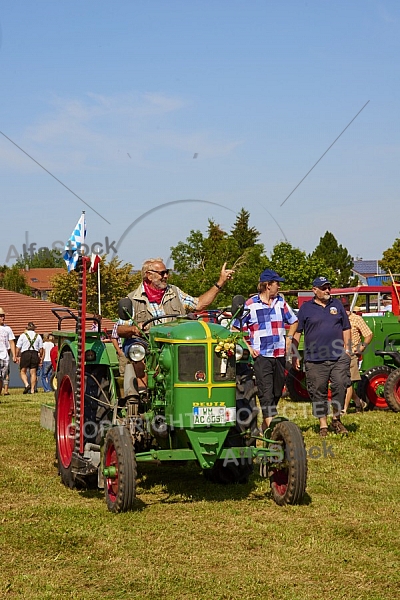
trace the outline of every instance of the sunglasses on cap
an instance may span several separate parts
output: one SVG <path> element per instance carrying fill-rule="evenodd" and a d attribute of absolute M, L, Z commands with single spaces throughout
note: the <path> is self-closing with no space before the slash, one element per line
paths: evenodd
<path fill-rule="evenodd" d="M 153 272 L 158 274 L 162 277 L 166 276 L 164 275 L 169 275 L 169 271 L 171 271 L 168 269 L 160 271 L 149 269 L 148 270 L 149 272 Z"/>

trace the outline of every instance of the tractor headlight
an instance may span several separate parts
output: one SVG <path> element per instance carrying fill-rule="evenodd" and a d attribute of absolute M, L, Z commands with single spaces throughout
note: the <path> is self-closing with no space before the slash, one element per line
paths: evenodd
<path fill-rule="evenodd" d="M 128 351 L 128 355 L 131 360 L 136 362 L 144 359 L 146 353 L 146 349 L 143 345 L 138 343 L 135 343 L 130 346 Z"/>
<path fill-rule="evenodd" d="M 131 339 L 126 341 L 123 347 L 124 352 L 126 357 L 130 359 L 131 361 L 136 362 L 143 360 L 146 354 L 148 348 L 148 344 L 145 340 L 135 339 Z"/>
<path fill-rule="evenodd" d="M 236 361 L 240 361 L 243 356 L 244 351 L 241 345 L 237 344 L 235 346 L 235 357 Z"/>

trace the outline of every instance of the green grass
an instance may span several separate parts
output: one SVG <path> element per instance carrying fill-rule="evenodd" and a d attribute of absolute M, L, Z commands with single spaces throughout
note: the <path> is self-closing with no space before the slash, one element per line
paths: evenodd
<path fill-rule="evenodd" d="M 0 538 L 0 598 L 97 600 L 143 598 L 222 600 L 270 598 L 277 600 L 352 599 L 398 599 L 400 590 L 398 505 L 400 496 L 400 456 L 399 416 L 391 412 L 346 415 L 344 421 L 351 433 L 347 439 L 329 435 L 327 456 L 309 460 L 309 476 L 306 498 L 301 506 L 279 507 L 271 500 L 268 483 L 255 474 L 247 485 L 220 487 L 207 482 L 195 464 L 173 467 L 147 465 L 139 471 L 137 508 L 134 512 L 116 515 L 108 513 L 102 492 L 68 490 L 60 483 L 54 459 L 54 440 L 52 434 L 39 426 L 40 404 L 49 401 L 49 395 L 25 396 L 13 390 L 11 396 L 0 398 L 0 475 L 1 497 Z M 321 449 L 321 442 L 308 404 L 293 405 L 281 401 L 280 408 L 287 411 L 303 430 L 307 448 Z"/>

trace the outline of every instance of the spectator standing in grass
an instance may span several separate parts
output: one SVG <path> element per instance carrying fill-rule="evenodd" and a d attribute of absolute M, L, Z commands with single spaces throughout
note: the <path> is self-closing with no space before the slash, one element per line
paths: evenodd
<path fill-rule="evenodd" d="M 0 307 L 0 395 L 3 387 L 3 382 L 6 384 L 4 390 L 4 395 L 9 395 L 8 389 L 9 373 L 9 365 L 10 353 L 11 353 L 13 361 L 16 362 L 16 354 L 15 337 L 11 328 L 5 324 L 5 318 L 6 316 L 4 310 Z"/>
<path fill-rule="evenodd" d="M 340 300 L 330 297 L 331 283 L 326 277 L 319 277 L 314 280 L 312 290 L 315 297 L 311 300 L 303 303 L 297 315 L 299 320 L 298 327 L 293 339 L 294 345 L 298 346 L 302 334 L 304 333 L 304 358 L 308 392 L 312 402 L 314 416 L 320 420 L 320 436 L 325 437 L 328 432 L 328 425 L 327 420 L 329 411 L 328 388 L 330 382 L 332 392 L 331 405 L 333 412 L 331 426 L 335 433 L 348 435 L 348 431 L 341 422 L 340 415 L 343 409 L 347 388 L 351 385 L 350 372 L 351 338 L 351 326 L 346 312 Z M 299 370 L 301 365 L 298 356 L 293 356 L 293 367 Z"/>
<path fill-rule="evenodd" d="M 34 394 L 37 381 L 37 369 L 41 366 L 43 358 L 43 341 L 41 336 L 35 332 L 36 327 L 33 322 L 29 322 L 27 328 L 24 333 L 19 336 L 16 346 L 17 346 L 16 355 L 20 365 L 20 375 L 24 385 L 24 394 Z M 30 385 L 28 382 L 28 369 L 30 374 Z"/>
<path fill-rule="evenodd" d="M 232 324 L 234 330 L 239 330 L 241 321 L 244 331 L 249 331 L 250 338 L 247 344 L 254 361 L 254 369 L 263 419 L 262 426 L 262 431 L 268 428 L 273 418 L 277 413 L 277 406 L 283 391 L 285 380 L 285 357 L 289 352 L 294 334 L 297 328 L 297 317 L 279 292 L 280 284 L 285 280 L 271 269 L 265 269 L 260 276 L 258 287 L 258 293 L 247 300 L 245 304 L 246 312 L 240 322 L 237 318 Z M 286 337 L 285 325 L 289 325 L 289 329 Z"/>
<path fill-rule="evenodd" d="M 371 342 L 373 337 L 373 333 L 362 317 L 350 311 L 350 302 L 345 298 L 343 305 L 349 318 L 351 329 L 352 352 L 351 357 L 350 367 L 351 385 L 348 387 L 345 399 L 344 408 L 341 413 L 346 415 L 351 399 L 356 407 L 356 412 L 362 412 L 367 407 L 367 403 L 359 398 L 354 387 L 354 383 L 361 380 L 361 376 L 359 371 L 358 364 L 359 358 Z"/>
<path fill-rule="evenodd" d="M 51 381 L 52 373 L 53 372 L 51 358 L 50 354 L 54 344 L 50 339 L 50 335 L 44 335 L 43 340 L 43 362 L 41 370 L 41 378 L 44 392 L 51 392 L 52 390 L 50 382 Z"/>

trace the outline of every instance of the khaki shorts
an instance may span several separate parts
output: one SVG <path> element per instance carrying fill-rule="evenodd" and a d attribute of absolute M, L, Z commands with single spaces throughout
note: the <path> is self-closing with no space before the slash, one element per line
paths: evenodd
<path fill-rule="evenodd" d="M 361 380 L 360 372 L 359 371 L 358 364 L 359 360 L 357 355 L 352 355 L 351 357 L 350 368 L 350 372 L 351 380 L 352 382 Z"/>

